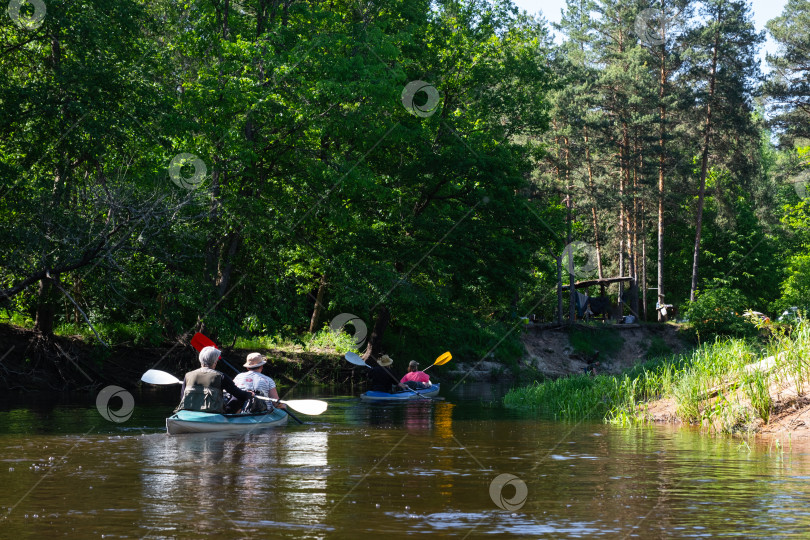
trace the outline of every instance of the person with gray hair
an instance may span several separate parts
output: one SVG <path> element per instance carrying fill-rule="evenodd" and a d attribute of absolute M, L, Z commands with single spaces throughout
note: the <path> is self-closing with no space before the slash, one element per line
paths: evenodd
<path fill-rule="evenodd" d="M 231 378 L 215 369 L 217 363 L 221 356 L 221 351 L 209 345 L 201 350 L 198 357 L 201 365 L 199 369 L 189 372 L 185 375 L 181 393 L 181 401 L 175 412 L 181 410 L 186 410 L 224 414 L 224 401 L 223 390 L 243 402 L 253 397 L 254 393 L 240 389 Z"/>

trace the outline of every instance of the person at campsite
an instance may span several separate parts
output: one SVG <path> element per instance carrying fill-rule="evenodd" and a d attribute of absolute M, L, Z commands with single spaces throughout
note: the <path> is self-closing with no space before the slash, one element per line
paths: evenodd
<path fill-rule="evenodd" d="M 279 400 L 276 385 L 272 378 L 262 373 L 264 367 L 267 361 L 265 357 L 259 353 L 250 353 L 247 357 L 244 366 L 248 371 L 239 374 L 234 378 L 234 382 L 240 389 L 254 392 L 256 395 L 271 398 L 275 401 Z M 243 406 L 244 412 L 262 412 L 267 410 L 267 403 L 263 400 L 253 399 Z M 238 410 L 238 400 L 232 398 L 226 406 L 226 410 Z M 273 403 L 276 408 L 285 408 L 284 404 L 280 404 Z"/>
<path fill-rule="evenodd" d="M 656 304 L 656 309 L 658 313 L 658 318 L 659 322 L 664 322 L 668 321 L 671 314 L 670 312 L 675 307 L 671 304 L 666 304 L 664 300 L 664 294 L 658 294 L 658 300 Z"/>
<path fill-rule="evenodd" d="M 419 371 L 419 364 L 413 360 L 409 362 L 408 373 L 402 377 L 400 383 L 405 384 L 410 388 L 416 390 L 429 388 L 431 385 L 429 376 L 423 371 Z"/>
<path fill-rule="evenodd" d="M 217 363 L 221 356 L 221 351 L 211 346 L 202 349 L 199 354 L 200 368 L 196 370 L 186 373 L 181 390 L 181 401 L 175 411 L 184 410 L 224 414 L 224 398 L 223 391 L 226 391 L 240 401 L 240 405 L 254 396 L 253 392 L 240 389 L 231 378 L 215 369 Z"/>
<path fill-rule="evenodd" d="M 394 361 L 387 355 L 383 355 L 372 368 L 369 375 L 371 387 L 369 390 L 381 392 L 392 393 L 394 383 L 402 389 L 407 389 L 404 383 L 396 383 L 398 379 L 391 370 L 390 367 Z"/>

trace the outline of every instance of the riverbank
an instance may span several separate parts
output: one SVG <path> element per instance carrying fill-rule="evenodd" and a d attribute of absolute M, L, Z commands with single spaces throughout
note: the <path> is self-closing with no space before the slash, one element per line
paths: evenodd
<path fill-rule="evenodd" d="M 128 340 L 106 347 L 91 335 L 60 335 L 44 338 L 32 330 L 10 324 L 0 324 L 0 388 L 7 390 L 90 390 L 112 383 L 129 388 L 135 386 L 144 370 L 154 368 L 178 374 L 197 367 L 197 355 L 189 343 L 180 341 L 156 345 Z M 456 357 L 446 366 L 432 370 L 433 377 L 444 381 L 459 380 L 491 382 L 516 379 L 531 380 L 564 377 L 592 367 L 598 350 L 599 372 L 618 374 L 654 355 L 681 352 L 689 347 L 675 325 L 634 325 L 558 327 L 532 324 L 526 326 L 521 337 L 526 353 L 516 362 L 505 362 L 496 356 L 481 360 L 477 358 L 470 360 Z M 222 369 L 230 375 L 239 370 L 247 354 L 255 351 L 267 355 L 270 364 L 268 371 L 285 384 L 351 385 L 365 379 L 365 373 L 344 362 L 343 353 L 351 344 L 350 338 L 319 333 L 303 344 L 289 342 L 277 343 L 270 339 L 237 340 L 232 348 L 224 347 Z"/>
<path fill-rule="evenodd" d="M 775 332 L 767 343 L 734 339 L 720 340 L 702 346 L 691 352 L 654 361 L 632 368 L 619 375 L 572 376 L 513 390 L 504 398 L 505 405 L 514 408 L 532 409 L 563 419 L 594 418 L 622 424 L 645 422 L 679 423 L 699 426 L 711 432 L 743 434 L 757 434 L 774 437 L 810 437 L 810 416 L 804 416 L 810 409 L 810 324 L 802 322 L 788 332 Z"/>
<path fill-rule="evenodd" d="M 493 356 L 468 362 L 457 358 L 447 373 L 453 378 L 480 381 L 497 381 L 505 378 L 536 379 L 554 379 L 582 373 L 595 368 L 601 374 L 619 374 L 654 357 L 682 353 L 689 350 L 694 346 L 682 332 L 678 324 L 579 324 L 572 325 L 536 324 L 530 323 L 522 330 L 521 341 L 525 350 L 523 357 L 514 365 L 506 365 Z"/>
<path fill-rule="evenodd" d="M 116 345 L 107 348 L 97 343 L 88 343 L 80 336 L 56 336 L 44 338 L 31 330 L 7 324 L 0 324 L 0 388 L 7 391 L 23 391 L 46 390 L 50 391 L 91 390 L 112 383 L 127 388 L 134 388 L 145 371 L 153 368 L 179 374 L 199 367 L 196 351 L 187 343 L 179 342 L 152 347 L 148 346 Z M 232 375 L 240 370 L 248 353 L 257 351 L 269 356 L 267 372 L 284 384 L 350 384 L 360 376 L 344 360 L 342 354 L 333 350 L 305 350 L 301 347 L 245 349 L 225 347 L 223 351 L 222 371 Z"/>

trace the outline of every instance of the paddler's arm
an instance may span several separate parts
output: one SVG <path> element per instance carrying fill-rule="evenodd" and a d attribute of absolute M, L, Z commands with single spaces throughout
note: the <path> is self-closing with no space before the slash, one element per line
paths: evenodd
<path fill-rule="evenodd" d="M 274 406 L 277 408 L 286 409 L 286 405 L 282 403 L 277 403 L 279 399 L 279 396 L 276 387 L 269 389 L 268 394 L 270 394 L 267 396 L 274 400 Z"/>
<path fill-rule="evenodd" d="M 253 397 L 254 393 L 240 389 L 228 375 L 222 374 L 222 383 L 223 389 L 239 400 L 244 401 Z"/>

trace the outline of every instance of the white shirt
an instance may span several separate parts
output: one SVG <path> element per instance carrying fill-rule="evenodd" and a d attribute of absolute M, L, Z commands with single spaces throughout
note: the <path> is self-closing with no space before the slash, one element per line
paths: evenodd
<path fill-rule="evenodd" d="M 234 383 L 241 389 L 248 391 L 252 391 L 259 395 L 266 397 L 269 397 L 269 389 L 277 388 L 273 379 L 261 373 L 252 371 L 248 371 L 238 374 L 234 379 Z"/>

